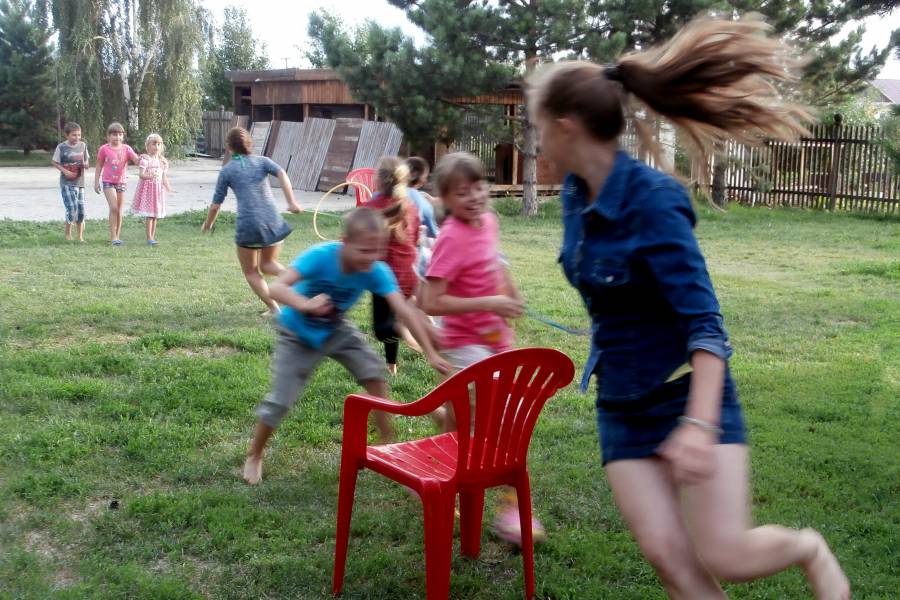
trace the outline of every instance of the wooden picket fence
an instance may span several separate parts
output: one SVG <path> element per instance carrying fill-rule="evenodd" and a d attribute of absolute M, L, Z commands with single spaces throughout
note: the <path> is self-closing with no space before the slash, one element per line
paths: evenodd
<path fill-rule="evenodd" d="M 238 126 L 248 128 L 248 116 L 235 116 L 232 111 L 218 110 L 202 112 L 202 139 L 197 142 L 197 151 L 217 158 L 223 155 L 225 151 L 225 136 L 232 127 Z"/>
<path fill-rule="evenodd" d="M 751 205 L 780 206 L 900 214 L 900 176 L 883 148 L 884 131 L 877 127 L 853 126 L 819 126 L 811 128 L 810 135 L 792 144 L 772 140 L 761 146 L 749 146 L 729 141 L 724 155 L 727 162 L 725 181 L 726 196 L 729 200 Z"/>

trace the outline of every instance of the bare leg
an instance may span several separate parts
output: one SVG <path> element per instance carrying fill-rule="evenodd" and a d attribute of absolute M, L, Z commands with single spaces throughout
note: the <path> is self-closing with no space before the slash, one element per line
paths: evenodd
<path fill-rule="evenodd" d="M 153 240 L 154 238 L 154 233 L 153 228 L 154 230 L 155 219 L 149 217 L 145 218 L 146 232 L 146 236 L 148 241 Z"/>
<path fill-rule="evenodd" d="M 390 443 L 396 439 L 391 416 L 383 411 L 373 411 L 374 420 L 379 436 L 380 443 Z M 386 382 L 384 380 L 376 379 L 363 382 L 365 389 L 370 395 L 381 398 L 388 398 Z"/>
<path fill-rule="evenodd" d="M 109 228 L 110 240 L 113 241 L 118 239 L 117 224 L 119 220 L 119 213 L 116 195 L 116 190 L 113 188 L 107 188 L 102 190 L 108 205 L 109 211 Z"/>
<path fill-rule="evenodd" d="M 70 241 L 72 240 L 72 223 L 70 222 L 66 222 L 65 225 L 65 240 Z"/>
<path fill-rule="evenodd" d="M 286 269 L 277 259 L 281 251 L 282 245 L 281 243 L 261 249 L 260 271 L 264 274 L 277 277 Z"/>
<path fill-rule="evenodd" d="M 260 251 L 256 249 L 237 247 L 237 252 L 242 271 L 249 285 L 254 292 L 273 313 L 278 312 L 278 305 L 270 298 L 268 286 L 265 280 L 259 272 L 259 257 Z"/>
<path fill-rule="evenodd" d="M 83 221 L 78 223 L 77 224 L 77 228 L 78 240 L 81 242 L 85 241 L 84 240 L 84 223 Z"/>
<path fill-rule="evenodd" d="M 254 438 L 248 451 L 243 470 L 243 478 L 248 484 L 255 485 L 260 483 L 262 476 L 262 462 L 268 441 L 275 430 L 261 422 L 257 422 Z"/>
<path fill-rule="evenodd" d="M 750 511 L 748 451 L 745 445 L 727 444 L 715 446 L 716 470 L 712 478 L 696 485 L 686 486 L 683 491 L 685 514 L 700 556 L 716 577 L 730 581 L 745 581 L 767 576 L 797 565 L 804 569 L 818 599 L 823 600 L 849 600 L 849 585 L 840 567 L 823 538 L 811 530 L 798 531 L 775 525 L 768 525 L 752 528 Z"/>
<path fill-rule="evenodd" d="M 657 458 L 612 461 L 607 464 L 605 470 L 617 504 L 621 513 L 644 555 L 653 567 L 665 588 L 669 597 L 676 600 L 720 600 L 727 598 L 716 580 L 700 560 L 682 519 L 680 501 L 677 488 L 666 463 Z"/>
<path fill-rule="evenodd" d="M 115 239 L 121 239 L 121 230 L 123 218 L 123 207 L 125 199 L 124 193 L 116 191 L 117 212 L 116 229 L 116 235 Z"/>

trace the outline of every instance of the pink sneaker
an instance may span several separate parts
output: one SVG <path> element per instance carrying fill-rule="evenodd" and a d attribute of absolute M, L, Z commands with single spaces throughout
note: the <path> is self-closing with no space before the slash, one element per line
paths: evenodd
<path fill-rule="evenodd" d="M 518 546 L 522 546 L 522 540 L 519 514 L 517 505 L 515 503 L 503 502 L 504 506 L 498 511 L 493 522 L 493 531 L 500 539 Z M 532 536 L 535 543 L 543 542 L 546 538 L 546 533 L 541 522 L 532 516 Z"/>

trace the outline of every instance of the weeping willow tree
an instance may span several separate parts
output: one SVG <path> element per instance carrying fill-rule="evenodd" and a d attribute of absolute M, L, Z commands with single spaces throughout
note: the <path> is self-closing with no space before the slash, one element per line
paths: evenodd
<path fill-rule="evenodd" d="M 66 118 L 79 121 L 85 131 L 95 142 L 103 140 L 106 123 L 118 120 L 125 125 L 131 140 L 139 140 L 149 131 L 159 131 L 164 137 L 168 147 L 176 152 L 190 141 L 199 127 L 201 93 L 196 61 L 202 47 L 206 13 L 195 0 L 48 0 L 58 34 L 59 70 L 63 112 Z"/>

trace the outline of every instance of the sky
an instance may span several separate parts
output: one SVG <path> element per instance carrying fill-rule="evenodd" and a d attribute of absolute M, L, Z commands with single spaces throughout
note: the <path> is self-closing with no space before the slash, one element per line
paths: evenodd
<path fill-rule="evenodd" d="M 271 68 L 303 67 L 302 56 L 309 43 L 306 32 L 307 15 L 322 7 L 341 17 L 349 25 L 357 24 L 369 19 L 386 26 L 399 27 L 419 43 L 425 42 L 425 34 L 406 19 L 403 11 L 392 6 L 385 0 L 200 0 L 220 22 L 225 6 L 235 5 L 246 8 L 256 37 L 267 44 Z M 896 9 L 890 17 L 872 17 L 866 21 L 865 47 L 883 47 L 888 43 L 892 26 L 899 22 L 900 9 Z M 894 56 L 880 73 L 879 78 L 900 79 L 900 60 Z M 850 23 L 844 30 L 850 31 L 854 26 Z"/>

